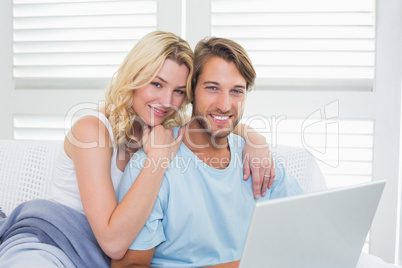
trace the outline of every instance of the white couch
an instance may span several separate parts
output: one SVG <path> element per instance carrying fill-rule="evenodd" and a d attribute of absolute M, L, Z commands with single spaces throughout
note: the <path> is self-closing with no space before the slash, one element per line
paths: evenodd
<path fill-rule="evenodd" d="M 52 170 L 57 153 L 62 147 L 62 141 L 25 141 L 5 140 L 0 142 L 0 206 L 7 215 L 19 204 L 25 201 L 37 198 L 46 198 L 50 185 Z M 282 146 L 276 148 L 272 148 L 272 152 L 291 174 L 297 178 L 303 188 L 308 192 L 312 192 L 326 189 L 326 185 L 325 180 L 314 158 L 302 148 L 298 148 Z M 358 268 L 379 267 L 399 267 L 393 265 L 387 264 L 377 257 L 363 253 L 359 262 Z"/>

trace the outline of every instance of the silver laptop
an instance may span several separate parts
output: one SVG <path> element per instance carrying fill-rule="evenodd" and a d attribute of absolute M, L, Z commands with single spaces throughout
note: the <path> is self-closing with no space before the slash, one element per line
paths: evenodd
<path fill-rule="evenodd" d="M 239 267 L 244 268 L 264 267 L 285 268 L 346 268 L 351 267 L 355 268 L 359 258 L 385 185 L 385 180 L 380 180 L 354 186 L 329 190 L 257 203 L 255 207 L 248 232 Z"/>

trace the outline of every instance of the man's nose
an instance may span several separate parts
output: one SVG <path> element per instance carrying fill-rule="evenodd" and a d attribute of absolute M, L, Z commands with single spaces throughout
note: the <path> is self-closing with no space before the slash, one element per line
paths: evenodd
<path fill-rule="evenodd" d="M 228 112 L 231 108 L 231 99 L 229 94 L 225 93 L 221 93 L 218 99 L 217 108 L 223 112 Z"/>

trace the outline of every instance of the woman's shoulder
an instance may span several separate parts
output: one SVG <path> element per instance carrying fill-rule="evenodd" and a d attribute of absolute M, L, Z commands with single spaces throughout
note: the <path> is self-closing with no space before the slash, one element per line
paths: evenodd
<path fill-rule="evenodd" d="M 91 140 L 106 137 L 106 138 L 110 138 L 109 132 L 107 127 L 101 119 L 97 117 L 90 115 L 86 115 L 82 117 L 73 125 L 73 126 L 70 131 L 74 135 L 76 135 L 84 139 L 88 139 Z"/>
<path fill-rule="evenodd" d="M 107 148 L 111 149 L 113 147 L 113 143 L 110 136 L 109 131 L 105 124 L 97 117 L 89 115 L 85 115 L 76 121 L 68 133 L 65 140 L 64 146 L 66 154 L 71 158 L 71 153 L 74 148 L 84 148 L 88 149 L 93 148 Z"/>

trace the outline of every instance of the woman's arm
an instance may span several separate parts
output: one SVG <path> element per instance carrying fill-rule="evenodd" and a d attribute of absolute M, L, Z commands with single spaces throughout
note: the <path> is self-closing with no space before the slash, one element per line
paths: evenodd
<path fill-rule="evenodd" d="M 243 124 L 238 124 L 234 130 L 233 133 L 242 137 L 246 140 L 246 144 L 243 150 L 243 158 L 244 168 L 243 166 L 244 179 L 247 180 L 251 172 L 253 183 L 253 192 L 256 199 L 260 198 L 260 191 L 263 197 L 266 193 L 266 189 L 271 187 L 275 177 L 275 170 L 272 157 L 267 143 L 265 137 L 258 133 L 252 128 Z"/>
<path fill-rule="evenodd" d="M 205 267 L 206 268 L 235 268 L 239 267 L 240 261 L 232 261 L 234 262 L 230 262 L 216 265 Z"/>
<path fill-rule="evenodd" d="M 76 172 L 80 193 L 84 210 L 95 236 L 103 251 L 110 257 L 114 259 L 121 259 L 130 245 L 143 227 L 152 209 L 162 182 L 163 176 L 167 165 L 162 165 L 158 159 L 172 156 L 177 150 L 181 140 L 174 146 L 156 149 L 152 148 L 148 150 L 147 158 L 151 164 L 143 168 L 138 177 L 120 204 L 118 204 L 112 182 L 110 168 L 113 149 L 107 129 L 96 117 L 87 117 L 78 121 L 68 135 L 73 135 L 74 139 L 86 144 L 96 143 L 90 148 L 85 148 L 72 144 L 68 138 L 65 143 L 65 150 L 68 156 L 73 160 Z M 157 144 L 168 144 L 175 141 L 172 130 L 167 130 L 157 125 L 149 135 L 154 134 L 152 138 L 158 138 Z"/>
<path fill-rule="evenodd" d="M 149 250 L 143 250 L 139 251 L 133 250 L 128 250 L 124 257 L 120 260 L 112 260 L 111 264 L 111 268 L 115 268 L 136 267 L 151 267 L 150 264 L 152 260 L 154 254 L 155 248 L 153 248 Z"/>

